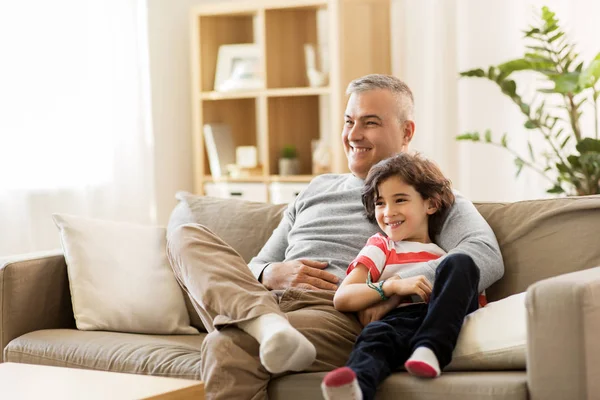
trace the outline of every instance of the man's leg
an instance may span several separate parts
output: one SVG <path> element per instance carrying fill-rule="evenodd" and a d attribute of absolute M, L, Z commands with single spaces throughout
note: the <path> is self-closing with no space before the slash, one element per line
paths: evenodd
<path fill-rule="evenodd" d="M 206 328 L 210 332 L 217 327 L 249 320 L 270 313 L 281 314 L 275 294 L 266 289 L 253 275 L 245 262 L 239 254 L 221 239 L 206 228 L 197 224 L 187 224 L 176 228 L 167 239 L 167 252 L 171 266 L 179 283 L 188 293 Z"/>
<path fill-rule="evenodd" d="M 168 236 L 168 255 L 177 280 L 189 294 L 207 329 L 210 333 L 203 344 L 203 377 L 206 381 L 207 398 L 239 398 L 229 392 L 241 390 L 250 397 L 256 388 L 265 387 L 269 377 L 261 366 L 274 373 L 290 370 L 302 370 L 314 361 L 316 351 L 313 345 L 289 323 L 285 314 L 280 310 L 276 296 L 257 281 L 240 255 L 223 241 L 206 228 L 196 224 L 188 224 L 177 228 Z M 237 354 L 246 353 L 239 359 L 248 359 L 260 353 L 260 363 L 232 362 L 221 357 L 218 347 L 225 342 Z M 227 329 L 226 334 L 214 330 Z M 259 348 L 255 346 L 254 338 L 260 344 Z"/>
<path fill-rule="evenodd" d="M 478 288 L 480 273 L 478 268 L 469 256 L 462 254 L 453 254 L 447 256 L 436 269 L 436 276 L 426 315 L 423 323 L 415 334 L 411 342 L 412 351 L 423 347 L 432 351 L 439 362 L 439 368 L 442 369 L 450 363 L 453 351 L 464 320 L 465 316 L 478 309 Z"/>
<path fill-rule="evenodd" d="M 262 365 L 259 358 L 259 346 L 257 341 L 243 331 L 233 326 L 210 332 L 203 341 L 201 349 L 201 366 L 202 376 L 205 386 L 205 394 L 206 400 L 228 400 L 232 399 L 247 400 L 263 400 L 267 398 L 267 388 L 271 375 Z"/>
<path fill-rule="evenodd" d="M 280 309 L 286 313 L 291 324 L 303 334 L 317 349 L 316 361 L 304 371 L 313 372 L 329 371 L 345 364 L 357 338 L 363 328 L 357 318 L 355 313 L 344 313 L 335 309 L 333 303 L 334 291 L 309 291 L 291 288 L 285 291 L 280 300 Z"/>

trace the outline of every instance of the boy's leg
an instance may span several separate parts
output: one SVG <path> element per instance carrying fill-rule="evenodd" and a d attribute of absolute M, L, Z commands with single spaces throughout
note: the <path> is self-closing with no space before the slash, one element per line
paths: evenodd
<path fill-rule="evenodd" d="M 434 352 L 442 369 L 450 363 L 453 351 L 464 320 L 465 316 L 474 311 L 478 308 L 478 288 L 480 272 L 478 268 L 469 256 L 462 254 L 453 254 L 447 256 L 437 268 L 433 289 L 427 308 L 427 312 L 422 324 L 415 334 L 410 344 L 412 350 L 422 347 L 426 347 Z"/>
<path fill-rule="evenodd" d="M 357 339 L 354 348 L 346 365 L 355 372 L 364 399 L 373 399 L 379 384 L 408 359 L 411 350 L 410 343 L 412 337 L 422 323 L 426 310 L 426 304 L 416 304 L 395 309 L 385 316 L 382 320 L 373 322 L 367 325 Z"/>

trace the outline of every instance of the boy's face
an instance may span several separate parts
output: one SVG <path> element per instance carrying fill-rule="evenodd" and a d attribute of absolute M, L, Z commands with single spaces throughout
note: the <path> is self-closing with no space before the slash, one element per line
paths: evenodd
<path fill-rule="evenodd" d="M 429 199 L 425 200 L 415 189 L 413 186 L 407 184 L 399 177 L 393 176 L 380 183 L 378 187 L 379 196 L 375 200 L 375 215 L 378 225 L 385 234 L 394 241 L 412 241 L 426 243 L 431 243 L 428 232 L 428 216 L 436 212 Z"/>
<path fill-rule="evenodd" d="M 414 123 L 410 121 L 400 121 L 401 110 L 397 98 L 391 91 L 384 89 L 376 89 L 358 93 L 354 93 L 350 96 L 345 113 L 345 122 L 342 134 L 342 139 L 349 168 L 353 174 L 361 179 L 365 179 L 370 168 L 378 162 L 393 155 L 406 150 L 414 132 Z"/>

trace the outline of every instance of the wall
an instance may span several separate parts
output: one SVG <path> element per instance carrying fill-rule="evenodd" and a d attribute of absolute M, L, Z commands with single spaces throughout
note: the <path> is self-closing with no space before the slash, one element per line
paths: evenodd
<path fill-rule="evenodd" d="M 170 213 L 176 203 L 174 195 L 179 190 L 192 191 L 193 185 L 192 181 L 191 122 L 191 78 L 189 54 L 190 45 L 189 22 L 189 10 L 194 5 L 211 1 L 203 0 L 148 0 L 148 18 L 150 70 L 152 97 L 152 116 L 155 141 L 155 176 L 157 219 L 158 224 L 166 224 Z"/>
<path fill-rule="evenodd" d="M 522 54 L 523 46 L 521 32 L 532 20 L 533 12 L 544 3 L 554 9 L 574 40 L 578 42 L 585 60 L 592 58 L 600 49 L 595 38 L 600 36 L 600 28 L 593 17 L 600 12 L 600 2 L 589 0 L 547 0 L 514 0 L 482 2 L 478 0 L 393 0 L 392 24 L 393 71 L 410 85 L 415 93 L 417 129 L 413 147 L 434 158 L 453 181 L 455 186 L 471 199 L 510 201 L 544 196 L 547 183 L 536 175 L 525 170 L 516 180 L 512 157 L 502 150 L 483 145 L 455 142 L 454 137 L 463 131 L 492 129 L 499 134 L 509 132 L 522 150 L 526 144 L 522 118 L 514 106 L 492 84 L 457 79 L 459 71 L 499 63 Z M 158 223 L 165 224 L 175 203 L 174 195 L 177 190 L 192 190 L 190 77 L 189 60 L 189 7 L 212 0 L 148 0 L 150 67 L 153 100 L 152 109 L 155 137 L 157 212 Z"/>

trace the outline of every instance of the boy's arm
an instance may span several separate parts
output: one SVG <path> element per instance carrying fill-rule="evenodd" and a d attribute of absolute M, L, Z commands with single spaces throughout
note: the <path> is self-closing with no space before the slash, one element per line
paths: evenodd
<path fill-rule="evenodd" d="M 448 255 L 418 265 L 398 274 L 402 278 L 407 278 L 418 275 L 425 275 L 432 283 L 435 278 L 435 270 L 445 257 L 450 254 L 461 253 L 471 257 L 480 270 L 479 292 L 481 292 L 490 286 L 504 275 L 503 259 L 495 236 L 491 228 L 472 203 L 455 191 L 456 199 L 455 203 L 451 208 L 443 224 L 441 232 L 436 239 L 436 243 L 449 254 Z"/>
<path fill-rule="evenodd" d="M 365 265 L 359 263 L 342 282 L 334 297 L 334 305 L 337 310 L 344 312 L 360 311 L 370 306 L 383 300 L 378 291 L 373 289 L 366 284 L 368 269 Z M 416 276 L 406 279 L 391 278 L 385 281 L 382 287 L 384 294 L 388 298 L 394 295 L 405 296 L 413 294 L 417 294 L 427 302 L 431 291 L 431 283 L 423 276 Z M 373 283 L 378 287 L 379 283 Z"/>

